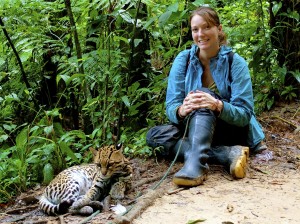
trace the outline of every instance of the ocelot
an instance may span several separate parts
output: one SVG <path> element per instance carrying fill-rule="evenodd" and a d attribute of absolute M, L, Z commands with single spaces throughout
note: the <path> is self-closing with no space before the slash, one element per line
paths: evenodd
<path fill-rule="evenodd" d="M 102 207 L 101 201 L 110 194 L 113 199 L 121 199 L 125 197 L 125 193 L 131 186 L 132 168 L 122 152 L 122 145 L 120 144 L 116 146 L 113 145 L 100 148 L 94 156 L 94 163 L 90 164 L 74 166 L 63 171 L 56 176 L 45 189 L 39 201 L 40 207 L 47 214 L 52 215 L 63 214 L 69 212 L 74 214 L 89 215 Z"/>

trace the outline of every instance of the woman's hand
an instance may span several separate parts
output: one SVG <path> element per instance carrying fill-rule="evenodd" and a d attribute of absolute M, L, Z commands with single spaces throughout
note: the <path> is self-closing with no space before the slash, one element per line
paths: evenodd
<path fill-rule="evenodd" d="M 193 108 L 193 104 L 191 104 L 191 102 L 192 96 L 190 96 L 194 93 L 193 91 L 189 93 L 184 100 L 182 105 L 178 108 L 178 112 L 177 112 L 180 118 L 181 116 L 181 118 L 185 117 L 189 114 L 194 110 Z"/>
<path fill-rule="evenodd" d="M 208 93 L 197 90 L 194 93 L 193 91 L 188 94 L 184 100 L 183 105 L 180 106 L 178 110 L 178 114 L 181 118 L 186 116 L 194 110 L 196 110 L 202 108 L 206 108 L 211 110 L 220 112 L 222 110 L 223 106 L 221 101 L 215 98 L 209 94 Z"/>
<path fill-rule="evenodd" d="M 188 95 L 186 99 L 190 102 L 189 103 L 193 110 L 199 109 L 202 108 L 206 108 L 214 111 L 216 108 L 216 99 L 208 93 L 197 90 L 195 91 L 197 92 L 192 92 L 189 94 Z"/>

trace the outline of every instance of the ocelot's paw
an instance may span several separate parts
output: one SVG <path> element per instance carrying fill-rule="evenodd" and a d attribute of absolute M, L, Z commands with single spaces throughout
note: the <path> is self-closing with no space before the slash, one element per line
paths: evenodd
<path fill-rule="evenodd" d="M 86 216 L 93 214 L 94 211 L 92 207 L 88 206 L 85 206 L 77 210 L 69 210 L 69 212 L 73 214 L 77 214 L 81 215 Z"/>
<path fill-rule="evenodd" d="M 110 192 L 111 198 L 116 200 L 121 199 L 122 199 L 126 196 L 125 195 L 126 186 L 124 182 L 116 182 L 111 188 Z"/>
<path fill-rule="evenodd" d="M 85 202 L 81 199 L 76 201 L 75 201 L 70 208 L 72 210 L 77 210 L 81 208 L 86 205 L 88 205 L 88 203 L 83 203 Z"/>
<path fill-rule="evenodd" d="M 103 210 L 103 203 L 99 201 L 91 201 L 88 205 L 88 206 L 92 207 L 94 211 L 101 210 Z"/>

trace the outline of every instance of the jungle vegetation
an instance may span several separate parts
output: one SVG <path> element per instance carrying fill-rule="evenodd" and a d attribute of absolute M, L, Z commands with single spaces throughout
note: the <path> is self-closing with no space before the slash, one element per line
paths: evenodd
<path fill-rule="evenodd" d="M 168 73 L 175 57 L 180 51 L 191 46 L 192 42 L 188 22 L 189 12 L 199 6 L 207 3 L 218 11 L 231 47 L 248 61 L 251 73 L 255 97 L 255 107 L 258 114 L 265 110 L 270 110 L 276 102 L 299 100 L 300 64 L 300 0 L 197 0 L 191 1 L 161 0 L 0 0 L 0 183 L 0 203 L 7 202 L 22 191 L 41 183 L 47 183 L 61 170 L 71 165 L 88 162 L 91 156 L 88 148 L 123 142 L 127 154 L 131 156 L 151 156 L 153 152 L 145 144 L 145 133 L 150 127 L 167 122 L 164 105 Z"/>

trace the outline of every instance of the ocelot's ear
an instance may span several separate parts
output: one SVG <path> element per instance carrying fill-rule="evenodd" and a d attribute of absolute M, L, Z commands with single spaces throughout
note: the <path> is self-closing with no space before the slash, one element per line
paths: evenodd
<path fill-rule="evenodd" d="M 98 152 L 99 151 L 92 147 L 89 147 L 90 152 L 94 155 L 93 156 L 94 158 L 97 154 Z"/>
<path fill-rule="evenodd" d="M 123 144 L 122 143 L 118 143 L 116 146 L 117 151 L 118 150 L 122 149 Z"/>
<path fill-rule="evenodd" d="M 90 152 L 93 154 L 92 160 L 93 158 L 93 163 L 99 163 L 100 159 L 99 157 L 100 155 L 100 151 L 95 149 L 92 147 L 89 148 Z"/>

